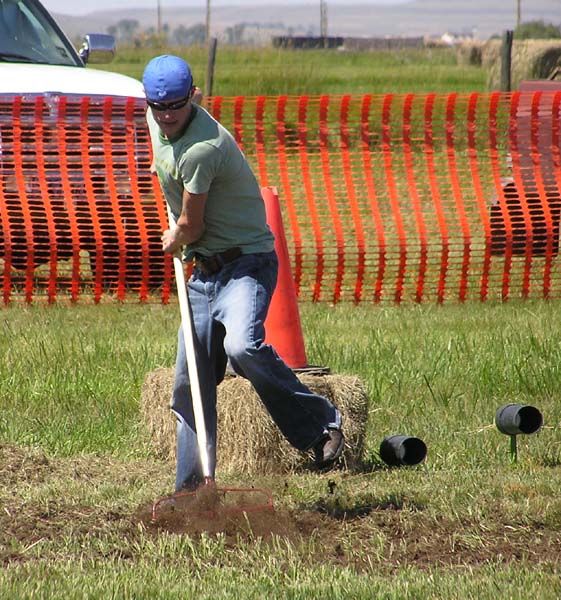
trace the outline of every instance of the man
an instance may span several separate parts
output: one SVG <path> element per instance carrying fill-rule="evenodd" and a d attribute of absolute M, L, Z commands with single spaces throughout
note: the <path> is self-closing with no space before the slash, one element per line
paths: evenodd
<path fill-rule="evenodd" d="M 176 220 L 176 225 L 162 234 L 163 250 L 173 254 L 185 246 L 184 259 L 194 262 L 193 274 L 188 284 L 201 392 L 204 408 L 211 473 L 214 477 L 216 461 L 216 387 L 223 379 L 228 359 L 235 372 L 251 382 L 271 416 L 289 442 L 301 451 L 314 450 L 316 463 L 320 468 L 328 468 L 340 457 L 344 445 L 340 412 L 327 399 L 311 392 L 282 361 L 271 346 L 264 344 L 264 323 L 276 282 L 278 266 L 273 236 L 266 222 L 264 205 L 257 181 L 246 159 L 229 132 L 192 100 L 195 89 L 189 65 L 180 57 L 165 55 L 152 59 L 145 68 L 143 82 L 148 105 L 147 118 L 152 142 L 155 168 L 166 199 Z M 176 489 L 195 489 L 203 480 L 197 442 L 183 334 L 180 327 L 172 405 L 177 421 Z"/>

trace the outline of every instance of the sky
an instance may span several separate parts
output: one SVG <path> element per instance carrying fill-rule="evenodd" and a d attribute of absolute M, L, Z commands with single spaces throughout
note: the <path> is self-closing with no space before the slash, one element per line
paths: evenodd
<path fill-rule="evenodd" d="M 157 0 L 83 0 L 79 2 L 75 0 L 41 0 L 47 10 L 57 13 L 72 15 L 82 15 L 102 10 L 141 8 L 152 8 L 157 6 Z M 413 0 L 326 0 L 326 5 L 355 5 L 360 4 L 373 5 L 389 5 L 404 4 Z M 206 8 L 206 0 L 160 0 L 161 7 L 172 6 L 180 6 L 191 7 L 198 6 Z M 265 0 L 211 0 L 211 6 L 260 5 Z M 268 0 L 270 4 L 286 5 L 295 4 L 320 4 L 320 0 Z"/>

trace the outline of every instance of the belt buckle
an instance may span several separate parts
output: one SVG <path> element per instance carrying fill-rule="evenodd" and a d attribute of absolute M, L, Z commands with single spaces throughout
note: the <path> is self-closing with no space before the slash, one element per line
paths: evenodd
<path fill-rule="evenodd" d="M 220 268 L 214 256 L 210 257 L 205 257 L 197 258 L 196 262 L 196 266 L 206 275 L 212 275 L 219 271 Z"/>
<path fill-rule="evenodd" d="M 205 263 L 205 265 L 209 274 L 213 275 L 220 271 L 223 265 L 222 264 L 220 260 L 218 260 L 216 255 L 212 255 Z"/>
<path fill-rule="evenodd" d="M 208 275 L 212 275 L 218 273 L 224 266 L 226 264 L 241 256 L 241 251 L 238 247 L 207 257 L 202 256 L 196 257 L 196 264 L 202 272 Z"/>

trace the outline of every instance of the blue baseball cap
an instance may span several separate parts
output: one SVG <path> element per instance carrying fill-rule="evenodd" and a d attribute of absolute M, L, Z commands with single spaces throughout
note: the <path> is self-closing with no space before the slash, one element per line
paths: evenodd
<path fill-rule="evenodd" d="M 147 100 L 157 102 L 168 100 L 173 100 L 187 97 L 193 85 L 193 79 L 190 67 L 186 61 L 179 57 L 171 55 L 162 55 L 154 58 L 148 63 L 144 71 L 142 79 Z"/>

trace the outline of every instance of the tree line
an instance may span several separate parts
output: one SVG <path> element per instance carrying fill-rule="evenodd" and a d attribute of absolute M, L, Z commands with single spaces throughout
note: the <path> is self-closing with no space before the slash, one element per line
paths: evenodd
<path fill-rule="evenodd" d="M 137 19 L 122 19 L 116 23 L 107 27 L 107 33 L 114 36 L 117 41 L 140 46 L 155 44 L 166 44 L 186 46 L 203 44 L 206 40 L 206 27 L 204 23 L 199 23 L 189 26 L 181 24 L 172 29 L 168 23 L 164 23 L 159 32 L 153 25 L 143 29 Z M 260 30 L 292 35 L 297 31 L 306 35 L 314 35 L 314 26 L 305 30 L 301 27 L 297 28 L 287 27 L 282 23 L 275 22 L 266 24 L 250 22 L 241 22 L 225 28 L 220 37 L 224 43 L 236 45 L 250 42 L 253 37 L 257 37 Z"/>

